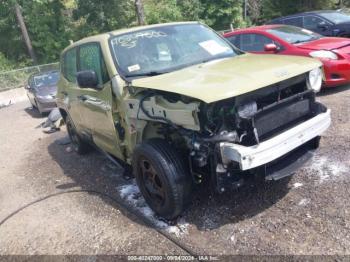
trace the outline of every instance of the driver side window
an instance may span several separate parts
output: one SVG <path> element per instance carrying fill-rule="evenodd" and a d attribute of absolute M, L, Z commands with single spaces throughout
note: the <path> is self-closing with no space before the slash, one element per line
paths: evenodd
<path fill-rule="evenodd" d="M 90 70 L 91 70 L 95 71 L 98 77 L 99 83 L 101 85 L 107 82 L 108 82 L 109 79 L 105 63 L 102 54 L 100 47 L 98 43 L 88 43 L 90 44 L 85 44 L 79 47 L 79 71 Z"/>
<path fill-rule="evenodd" d="M 318 27 L 318 25 L 322 23 L 327 24 L 329 24 L 326 21 L 318 17 L 314 16 L 305 16 L 304 19 L 304 28 L 305 28 L 312 31 L 317 31 Z"/>
<path fill-rule="evenodd" d="M 275 42 L 271 39 L 263 35 L 259 34 L 243 34 L 240 36 L 239 47 L 240 49 L 247 52 L 263 52 L 265 49 L 265 45 L 274 43 Z"/>

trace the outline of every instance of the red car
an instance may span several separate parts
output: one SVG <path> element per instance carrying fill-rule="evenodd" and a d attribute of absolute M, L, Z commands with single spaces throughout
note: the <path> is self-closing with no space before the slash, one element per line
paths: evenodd
<path fill-rule="evenodd" d="M 287 25 L 267 25 L 263 26 L 255 27 L 229 32 L 224 35 L 231 43 L 240 49 L 247 52 L 267 54 L 294 55 L 313 57 L 321 60 L 324 65 L 325 76 L 324 87 L 331 87 L 350 83 L 350 39 L 346 38 L 332 37 L 325 37 L 306 29 Z"/>

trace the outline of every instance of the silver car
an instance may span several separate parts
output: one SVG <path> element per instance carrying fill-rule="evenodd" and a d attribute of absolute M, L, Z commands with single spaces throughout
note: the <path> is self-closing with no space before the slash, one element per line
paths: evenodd
<path fill-rule="evenodd" d="M 57 94 L 57 85 L 59 78 L 59 71 L 49 71 L 47 72 L 43 72 L 35 74 L 30 76 L 26 87 L 27 91 L 27 95 L 33 107 L 37 108 L 40 114 L 46 113 L 51 111 L 52 109 L 56 107 L 56 103 L 55 99 Z"/>

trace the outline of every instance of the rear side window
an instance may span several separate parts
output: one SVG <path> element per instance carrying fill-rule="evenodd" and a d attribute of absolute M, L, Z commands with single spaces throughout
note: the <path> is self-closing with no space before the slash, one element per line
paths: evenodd
<path fill-rule="evenodd" d="M 286 24 L 291 25 L 299 27 L 303 27 L 303 17 L 295 17 L 293 18 L 288 18 L 283 21 L 285 25 Z"/>
<path fill-rule="evenodd" d="M 74 48 L 69 50 L 64 54 L 63 61 L 62 72 L 65 78 L 70 82 L 76 82 L 77 64 L 77 58 L 76 54 L 77 54 L 76 48 Z"/>
<path fill-rule="evenodd" d="M 91 70 L 95 71 L 98 77 L 99 83 L 99 84 L 103 84 L 107 82 L 109 79 L 105 63 L 102 54 L 99 44 L 95 43 L 90 43 L 92 44 L 87 44 L 80 46 L 79 51 L 79 70 L 82 71 L 87 70 Z"/>

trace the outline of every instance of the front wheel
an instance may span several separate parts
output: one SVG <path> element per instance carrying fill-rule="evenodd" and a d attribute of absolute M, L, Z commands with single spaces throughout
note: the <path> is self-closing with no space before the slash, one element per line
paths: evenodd
<path fill-rule="evenodd" d="M 189 174 L 188 168 L 183 160 L 177 152 L 165 140 L 159 139 L 151 139 L 137 146 L 134 151 L 133 158 L 133 171 L 139 188 L 147 203 L 157 215 L 167 219 L 173 219 L 180 215 L 190 200 L 192 185 L 192 181 Z"/>

